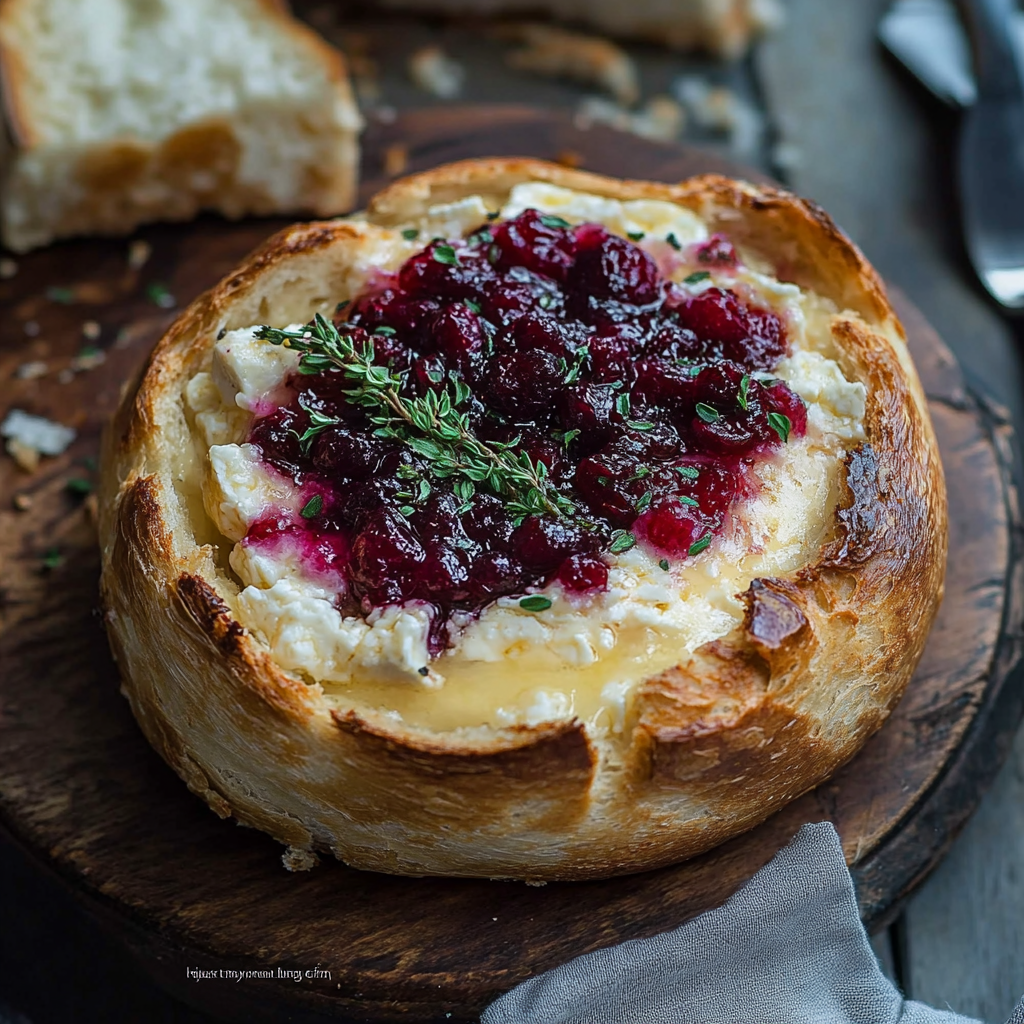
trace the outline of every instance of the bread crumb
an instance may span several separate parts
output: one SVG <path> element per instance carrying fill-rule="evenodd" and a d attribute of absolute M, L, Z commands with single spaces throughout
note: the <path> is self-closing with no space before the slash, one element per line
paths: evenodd
<path fill-rule="evenodd" d="M 443 99 L 452 99 L 460 93 L 465 73 L 463 66 L 451 58 L 439 46 L 426 46 L 413 53 L 408 62 L 408 72 L 412 81 L 420 88 Z"/>
<path fill-rule="evenodd" d="M 75 430 L 42 417 L 33 415 L 18 409 L 12 409 L 0 425 L 0 435 L 13 441 L 34 449 L 39 453 L 50 456 L 55 456 L 64 452 L 77 435 Z"/>
<path fill-rule="evenodd" d="M 25 380 L 32 380 L 45 376 L 49 368 L 46 362 L 39 360 L 35 360 L 18 365 L 15 375 L 18 379 Z"/>
<path fill-rule="evenodd" d="M 310 850 L 294 846 L 288 846 L 282 856 L 282 862 L 285 869 L 291 872 L 310 871 L 319 864 L 319 858 L 316 853 Z"/>
<path fill-rule="evenodd" d="M 672 87 L 673 93 L 684 105 L 700 126 L 722 133 L 728 137 L 731 151 L 738 156 L 750 158 L 756 156 L 763 136 L 765 123 L 762 114 L 732 90 L 724 86 L 714 86 L 706 79 L 697 75 L 687 75 L 676 79 Z"/>
<path fill-rule="evenodd" d="M 682 133 L 686 120 L 685 112 L 680 104 L 670 96 L 658 95 L 650 99 L 639 114 L 634 115 L 634 133 L 650 139 L 669 141 L 677 139 Z"/>
<path fill-rule="evenodd" d="M 33 499 L 31 495 L 22 492 L 22 493 L 15 494 L 12 502 L 15 509 L 19 511 L 27 511 L 33 506 Z"/>
<path fill-rule="evenodd" d="M 619 103 L 631 106 L 639 100 L 640 91 L 635 63 L 622 48 L 607 39 L 570 32 L 544 24 L 529 23 L 509 27 L 501 33 L 525 44 L 523 48 L 507 53 L 506 62 L 511 68 L 550 77 L 563 77 L 601 88 L 611 94 Z"/>
<path fill-rule="evenodd" d="M 0 279 L 6 280 L 15 276 L 18 271 L 18 265 L 16 261 L 8 257 L 0 259 Z"/>
<path fill-rule="evenodd" d="M 82 334 L 87 340 L 94 341 L 100 337 L 102 330 L 101 326 L 96 320 L 88 320 L 83 323 L 81 329 Z"/>
<path fill-rule="evenodd" d="M 408 147 L 403 143 L 396 143 L 387 147 L 384 153 L 383 164 L 384 174 L 389 177 L 396 177 L 404 173 L 408 165 Z"/>
<path fill-rule="evenodd" d="M 785 13 L 779 0 L 750 0 L 750 13 L 756 30 L 763 32 L 777 31 L 785 22 Z"/>
<path fill-rule="evenodd" d="M 91 370 L 103 364 L 106 359 L 106 353 L 101 349 L 91 347 L 87 347 L 80 352 L 77 356 L 72 359 L 70 367 L 73 371 L 78 372 Z"/>
<path fill-rule="evenodd" d="M 803 166 L 803 154 L 801 148 L 793 142 L 780 141 L 772 148 L 772 163 L 781 171 L 795 171 Z"/>
<path fill-rule="evenodd" d="M 680 105 L 669 96 L 654 96 L 640 111 L 632 112 L 602 97 L 586 97 L 578 106 L 574 119 L 577 129 L 586 130 L 596 124 L 605 124 L 618 130 L 656 141 L 670 141 L 679 137 L 685 125 L 685 113 Z"/>
<path fill-rule="evenodd" d="M 6 443 L 6 450 L 15 462 L 19 469 L 27 473 L 34 473 L 38 469 L 40 461 L 40 455 L 39 451 L 15 438 L 9 438 Z"/>
<path fill-rule="evenodd" d="M 152 247 L 150 243 L 142 239 L 138 239 L 131 242 L 128 247 L 127 263 L 129 268 L 136 271 L 141 269 L 148 261 L 152 254 Z"/>
<path fill-rule="evenodd" d="M 162 283 L 154 281 L 147 285 L 145 290 L 148 298 L 157 306 L 162 309 L 170 309 L 175 307 L 177 303 L 175 298 Z"/>
<path fill-rule="evenodd" d="M 36 320 L 28 320 L 23 325 L 23 332 L 29 337 L 37 337 L 40 332 L 40 326 Z"/>
<path fill-rule="evenodd" d="M 581 167 L 584 162 L 582 155 L 575 150 L 567 149 L 563 149 L 557 154 L 556 159 L 557 163 L 568 168 L 573 169 Z"/>

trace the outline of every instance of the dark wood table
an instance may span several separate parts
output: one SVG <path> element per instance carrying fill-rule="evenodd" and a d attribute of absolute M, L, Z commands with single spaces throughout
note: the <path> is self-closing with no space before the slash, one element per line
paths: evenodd
<path fill-rule="evenodd" d="M 873 35 L 882 0 L 788 0 L 790 28 L 762 45 L 753 61 L 731 69 L 645 47 L 633 48 L 641 67 L 645 96 L 666 90 L 676 75 L 696 71 L 711 74 L 762 104 L 768 120 L 765 144 L 740 156 L 769 173 L 783 174 L 795 189 L 822 202 L 863 247 L 889 281 L 903 288 L 940 330 L 979 389 L 1009 409 L 1020 430 L 1022 406 L 1015 333 L 986 300 L 970 274 L 957 233 L 955 198 L 949 171 L 956 122 L 881 54 Z M 1024 989 L 1024 828 L 1024 741 L 1019 740 L 1004 770 L 943 865 L 912 900 L 902 918 L 874 939 L 882 961 L 911 997 L 994 1021 L 1004 1019 Z M 163 995 L 55 882 L 9 844 L 0 844 L 0 996 L 37 1023 L 84 1021 L 212 1021 Z M 468 67 L 465 97 L 476 102 L 514 101 L 571 110 L 583 90 L 511 74 L 499 64 L 500 46 L 474 30 L 397 18 L 384 23 L 367 18 L 345 21 L 350 46 L 368 46 L 380 65 L 378 109 L 407 109 L 439 102 L 416 91 L 404 76 L 404 57 L 419 44 L 438 40 Z M 329 35 L 337 33 L 331 4 L 303 4 L 299 10 Z M 708 134 L 691 128 L 685 138 L 711 142 Z M 772 162 L 784 142 L 785 169 Z"/>

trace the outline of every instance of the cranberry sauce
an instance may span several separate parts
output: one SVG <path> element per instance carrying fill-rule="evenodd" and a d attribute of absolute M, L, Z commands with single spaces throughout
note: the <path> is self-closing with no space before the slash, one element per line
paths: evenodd
<path fill-rule="evenodd" d="M 787 386 L 767 374 L 788 348 L 783 324 L 773 312 L 744 302 L 734 291 L 708 286 L 709 271 L 736 268 L 736 250 L 720 235 L 680 256 L 694 271 L 682 285 L 670 282 L 643 248 L 592 223 L 573 227 L 559 218 L 528 210 L 512 220 L 485 226 L 464 240 L 435 240 L 349 307 L 343 327 L 356 344 L 372 343 L 375 362 L 401 375 L 400 394 L 410 399 L 446 391 L 466 414 L 473 434 L 484 442 L 510 444 L 542 467 L 548 484 L 571 503 L 563 514 L 516 515 L 505 495 L 478 481 L 474 494 L 461 477 L 440 475 L 430 458 L 399 441 L 377 437 L 364 409 L 345 396 L 353 383 L 337 370 L 292 377 L 292 400 L 255 421 L 248 438 L 269 462 L 301 485 L 307 503 L 301 514 L 264 520 L 257 531 L 265 541 L 268 528 L 307 533 L 321 573 L 329 567 L 348 581 L 338 605 L 349 615 L 417 598 L 437 607 L 435 649 L 442 647 L 443 625 L 454 610 L 476 613 L 488 602 L 557 580 L 570 592 L 604 589 L 609 571 L 601 552 L 622 552 L 638 541 L 663 562 L 697 555 L 722 527 L 752 463 L 806 428 L 805 406 Z M 302 440 L 325 416 L 333 422 Z"/>

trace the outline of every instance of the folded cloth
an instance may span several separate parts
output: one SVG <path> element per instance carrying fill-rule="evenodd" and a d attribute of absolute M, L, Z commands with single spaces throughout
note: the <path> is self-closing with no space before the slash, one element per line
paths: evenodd
<path fill-rule="evenodd" d="M 517 986 L 485 1010 L 480 1024 L 772 1024 L 979 1024 L 976 1020 L 906 1000 L 881 971 L 860 920 L 853 885 L 835 828 L 828 822 L 804 825 L 794 840 L 721 907 L 704 913 L 671 932 L 587 954 Z M 1007 1024 L 1024 1024 L 1023 999 Z"/>

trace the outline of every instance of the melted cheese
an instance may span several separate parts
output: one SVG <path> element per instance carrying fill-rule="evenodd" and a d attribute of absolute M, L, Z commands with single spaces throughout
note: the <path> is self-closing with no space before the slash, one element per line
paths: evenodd
<path fill-rule="evenodd" d="M 552 603 L 543 613 L 525 612 L 515 598 L 501 598 L 474 616 L 452 619 L 452 647 L 431 664 L 426 651 L 429 609 L 418 603 L 376 611 L 367 618 L 343 617 L 333 604 L 337 589 L 311 577 L 294 550 L 236 544 L 229 561 L 243 585 L 237 599 L 239 619 L 266 643 L 281 667 L 316 681 L 341 705 L 378 709 L 417 725 L 440 730 L 582 719 L 599 733 L 619 733 L 628 728 L 631 697 L 640 681 L 677 663 L 696 648 L 731 631 L 744 617 L 740 597 L 754 577 L 789 573 L 809 561 L 827 537 L 838 492 L 839 471 L 846 447 L 862 438 L 866 391 L 862 383 L 847 381 L 832 355 L 830 324 L 836 310 L 829 302 L 750 268 L 715 270 L 710 280 L 690 286 L 694 292 L 720 284 L 774 309 L 785 321 L 793 351 L 775 370 L 808 404 L 808 432 L 756 466 L 756 496 L 735 509 L 727 527 L 702 554 L 662 570 L 657 558 L 638 548 L 609 558 L 609 590 L 591 596 L 568 594 L 556 583 L 541 591 Z M 248 525 L 271 505 L 298 508 L 297 489 L 261 464 L 249 445 L 239 445 L 249 418 L 237 412 L 258 409 L 294 366 L 294 354 L 256 340 L 251 329 L 232 332 L 215 347 L 211 372 L 198 374 L 187 387 L 186 403 L 210 452 L 204 494 L 208 513 L 226 537 L 240 542 Z M 621 202 L 538 183 L 516 185 L 500 215 L 508 219 L 530 206 L 574 222 L 600 221 L 621 235 L 644 233 L 642 244 L 677 281 L 685 276 L 683 260 L 665 238 L 671 233 L 683 248 L 708 238 L 707 228 L 693 213 L 673 204 L 650 200 Z M 478 196 L 433 208 L 414 227 L 451 236 L 478 227 L 486 210 Z M 388 232 L 349 275 L 348 286 L 356 292 L 377 267 L 394 267 L 423 243 L 404 239 L 398 229 Z"/>

